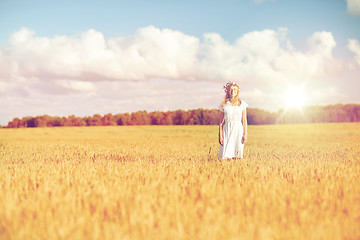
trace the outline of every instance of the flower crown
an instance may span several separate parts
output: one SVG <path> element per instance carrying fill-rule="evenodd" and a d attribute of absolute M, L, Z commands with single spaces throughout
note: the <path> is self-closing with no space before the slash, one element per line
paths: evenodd
<path fill-rule="evenodd" d="M 240 88 L 238 84 L 234 82 L 227 82 L 226 85 L 223 86 L 224 92 L 227 93 L 228 93 L 229 90 L 231 86 L 235 86 L 239 88 Z"/>

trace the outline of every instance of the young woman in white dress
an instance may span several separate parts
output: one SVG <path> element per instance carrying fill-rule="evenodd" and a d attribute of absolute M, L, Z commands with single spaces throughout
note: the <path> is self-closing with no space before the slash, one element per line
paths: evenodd
<path fill-rule="evenodd" d="M 247 120 L 246 109 L 248 105 L 247 103 L 239 98 L 239 87 L 236 83 L 232 82 L 228 82 L 224 87 L 225 94 L 225 98 L 221 106 L 221 118 L 219 126 L 219 141 L 220 145 L 218 159 L 230 159 L 243 158 L 243 153 L 244 145 L 247 141 Z"/>

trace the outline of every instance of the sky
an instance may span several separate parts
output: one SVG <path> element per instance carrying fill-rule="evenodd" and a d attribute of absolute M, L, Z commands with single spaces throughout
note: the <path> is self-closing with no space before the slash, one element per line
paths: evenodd
<path fill-rule="evenodd" d="M 240 84 L 240 96 L 250 107 L 273 111 L 292 107 L 335 104 L 360 103 L 360 0 L 194 0 L 168 1 L 152 0 L 94 1 L 0 0 L 0 124 L 5 125 L 14 118 L 43 115 L 58 116 L 74 115 L 81 117 L 98 114 L 134 112 L 142 110 L 151 111 L 185 110 L 201 108 L 218 109 L 224 97 L 223 86 L 228 80 Z"/>

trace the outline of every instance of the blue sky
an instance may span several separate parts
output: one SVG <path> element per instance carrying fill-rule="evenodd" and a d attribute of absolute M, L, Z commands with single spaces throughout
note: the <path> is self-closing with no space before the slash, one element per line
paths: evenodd
<path fill-rule="evenodd" d="M 341 103 L 360 103 L 359 89 L 360 57 L 360 0 L 307 1 L 283 0 L 264 1 L 240 0 L 146 1 L 142 0 L 126 1 L 15 1 L 1 0 L 0 5 L 0 95 L 2 99 L 0 106 L 0 124 L 7 124 L 13 117 L 33 116 L 45 114 L 63 116 L 71 115 L 84 116 L 95 114 L 130 112 L 141 110 L 147 111 L 204 108 L 217 108 L 223 98 L 222 85 L 227 81 L 236 81 L 241 85 L 243 98 L 253 107 L 274 111 L 287 107 L 288 89 L 299 88 L 305 105 L 318 105 Z"/>
<path fill-rule="evenodd" d="M 122 1 L 33 1 L 2 0 L 1 4 L 0 17 L 1 43 L 5 43 L 12 32 L 23 27 L 34 28 L 39 36 L 71 35 L 91 29 L 95 29 L 102 32 L 105 37 L 114 37 L 134 34 L 136 29 L 151 25 L 161 28 L 168 28 L 184 32 L 186 34 L 199 37 L 208 32 L 216 32 L 220 34 L 227 40 L 231 42 L 243 34 L 254 30 L 273 29 L 284 27 L 290 29 L 290 36 L 302 41 L 313 32 L 321 30 L 331 31 L 343 40 L 349 37 L 356 38 L 360 37 L 359 25 L 360 21 L 358 16 L 348 15 L 346 1 L 337 0 L 300 1 L 290 0 L 264 1 L 259 3 L 249 0 L 215 0 L 151 1 L 138 0 Z"/>

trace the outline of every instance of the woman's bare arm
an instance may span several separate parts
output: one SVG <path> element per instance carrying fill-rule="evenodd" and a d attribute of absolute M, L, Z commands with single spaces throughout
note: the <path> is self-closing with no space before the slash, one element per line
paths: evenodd
<path fill-rule="evenodd" d="M 224 114 L 222 111 L 221 114 L 219 125 L 219 141 L 220 145 L 223 145 L 223 126 Z"/>
<path fill-rule="evenodd" d="M 247 142 L 247 116 L 246 109 L 244 109 L 242 113 L 243 130 L 243 135 L 242 142 L 243 144 Z"/>

